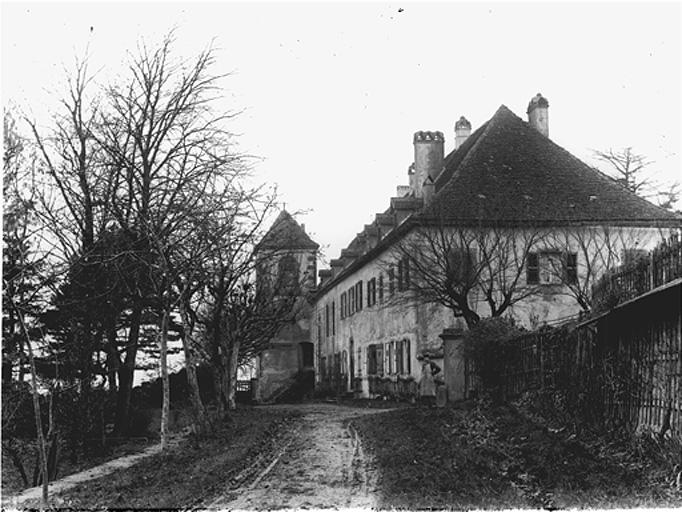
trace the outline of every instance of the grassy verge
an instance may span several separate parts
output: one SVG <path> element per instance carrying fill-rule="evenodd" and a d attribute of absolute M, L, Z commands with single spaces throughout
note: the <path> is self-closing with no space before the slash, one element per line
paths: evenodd
<path fill-rule="evenodd" d="M 155 444 L 158 440 L 151 437 L 147 438 L 140 437 L 119 442 L 115 444 L 111 443 L 105 455 L 85 457 L 81 455 L 74 463 L 70 458 L 67 449 L 62 449 L 58 468 L 57 479 L 97 466 L 114 459 L 142 451 Z M 2 457 L 2 491 L 4 496 L 11 496 L 19 493 L 27 488 L 23 483 L 19 473 L 3 444 Z M 17 449 L 24 464 L 24 468 L 29 479 L 32 479 L 38 457 L 35 442 L 22 442 L 21 447 Z"/>
<path fill-rule="evenodd" d="M 68 507 L 80 509 L 106 508 L 174 508 L 197 507 L 207 504 L 225 490 L 233 476 L 242 469 L 259 453 L 270 450 L 294 419 L 296 413 L 258 408 L 245 408 L 235 411 L 231 421 L 210 437 L 196 444 L 188 440 L 164 454 L 154 455 L 129 468 L 118 470 L 104 477 L 81 484 L 61 494 L 55 501 L 60 507 Z"/>
<path fill-rule="evenodd" d="M 380 508 L 580 508 L 682 506 L 682 494 L 663 477 L 653 460 L 636 450 L 595 438 L 579 439 L 565 431 L 549 429 L 534 422 L 510 407 L 459 409 L 432 409 L 417 407 L 352 420 L 363 441 L 373 455 L 378 469 L 379 504 Z"/>

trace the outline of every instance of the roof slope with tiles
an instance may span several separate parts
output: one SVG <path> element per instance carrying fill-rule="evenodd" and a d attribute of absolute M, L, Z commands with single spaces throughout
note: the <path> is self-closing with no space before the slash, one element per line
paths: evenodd
<path fill-rule="evenodd" d="M 492 118 L 472 134 L 461 147 L 449 154 L 444 161 L 444 169 L 436 180 L 436 193 L 428 206 L 415 217 L 423 220 L 471 223 L 540 223 L 547 224 L 571 222 L 584 223 L 679 225 L 682 218 L 641 198 L 627 190 L 612 179 L 581 161 L 540 133 L 502 105 Z"/>
<path fill-rule="evenodd" d="M 271 227 L 265 235 L 259 245 L 259 248 L 282 250 L 280 249 L 288 249 L 317 250 L 320 246 L 310 238 L 302 227 L 286 210 L 282 210 Z"/>

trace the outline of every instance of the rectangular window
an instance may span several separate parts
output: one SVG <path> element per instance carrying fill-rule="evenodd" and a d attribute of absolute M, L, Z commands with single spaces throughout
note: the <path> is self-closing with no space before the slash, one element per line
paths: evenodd
<path fill-rule="evenodd" d="M 390 375 L 394 373 L 394 363 L 393 359 L 394 355 L 394 347 L 393 342 L 390 342 L 386 344 L 386 348 L 388 364 L 387 366 L 388 368 L 388 374 Z"/>
<path fill-rule="evenodd" d="M 379 343 L 376 347 L 376 360 L 377 364 L 376 375 L 384 375 L 384 360 L 383 345 Z"/>
<path fill-rule="evenodd" d="M 403 349 L 404 341 L 400 340 L 396 342 L 395 357 L 396 355 L 396 373 L 400 374 L 404 374 L 403 353 Z"/>
<path fill-rule="evenodd" d="M 367 307 L 371 307 L 376 304 L 376 278 L 371 278 L 367 283 Z"/>
<path fill-rule="evenodd" d="M 379 302 L 381 305 L 383 302 L 384 295 L 384 291 L 383 274 L 379 274 L 378 290 Z"/>
<path fill-rule="evenodd" d="M 338 352 L 334 355 L 334 375 L 338 377 L 341 373 L 341 354 L 342 353 Z"/>
<path fill-rule="evenodd" d="M 355 312 L 355 291 L 353 287 L 351 287 L 348 291 L 349 316 L 353 315 Z"/>
<path fill-rule="evenodd" d="M 411 375 L 411 359 L 410 342 L 409 338 L 404 340 L 405 362 L 405 373 L 409 375 L 410 373 Z"/>
<path fill-rule="evenodd" d="M 331 311 L 332 321 L 332 335 L 335 335 L 335 303 L 333 300 L 332 305 Z"/>
<path fill-rule="evenodd" d="M 329 308 L 329 304 L 325 305 L 325 323 L 326 337 L 329 337 L 330 333 L 330 327 Z"/>
<path fill-rule="evenodd" d="M 322 357 L 320 361 L 320 373 L 321 373 L 320 377 L 322 381 L 326 380 L 326 358 Z"/>
<path fill-rule="evenodd" d="M 362 370 L 361 363 L 362 359 L 361 356 L 362 352 L 361 351 L 361 347 L 358 347 L 357 352 L 357 365 L 356 372 L 357 376 L 361 376 L 362 374 Z"/>
<path fill-rule="evenodd" d="M 566 284 L 574 284 L 578 282 L 577 265 L 577 253 L 568 253 L 566 256 Z"/>
<path fill-rule="evenodd" d="M 472 284 L 474 282 L 476 275 L 476 257 L 477 253 L 475 249 L 455 247 L 450 250 L 448 257 L 449 272 L 451 273 L 451 277 L 455 282 Z"/>
<path fill-rule="evenodd" d="M 397 289 L 399 292 L 404 290 L 403 283 L 404 276 L 403 271 L 404 273 L 403 267 L 403 260 L 398 261 L 397 274 Z"/>
<path fill-rule="evenodd" d="M 318 312 L 317 321 L 317 336 L 318 342 L 320 342 L 322 338 L 322 327 L 321 316 Z"/>
<path fill-rule="evenodd" d="M 345 310 L 346 302 L 346 294 L 344 291 L 341 295 L 340 300 L 340 318 L 343 319 L 345 318 L 345 314 L 346 314 Z"/>
<path fill-rule="evenodd" d="M 526 284 L 539 284 L 539 257 L 538 253 L 528 253 L 526 260 Z"/>
<path fill-rule="evenodd" d="M 393 266 L 391 266 L 388 271 L 389 287 L 389 295 L 392 296 L 394 295 L 395 287 L 395 274 Z"/>
<path fill-rule="evenodd" d="M 364 282 L 360 281 L 356 284 L 356 311 L 360 312 L 363 308 L 363 283 Z"/>
<path fill-rule="evenodd" d="M 564 273 L 562 258 L 562 254 L 556 250 L 551 252 L 542 252 L 539 256 L 539 275 L 541 284 L 549 285 L 562 284 Z"/>
<path fill-rule="evenodd" d="M 377 370 L 376 349 L 376 345 L 370 345 L 367 349 L 367 371 L 368 375 L 376 375 Z"/>

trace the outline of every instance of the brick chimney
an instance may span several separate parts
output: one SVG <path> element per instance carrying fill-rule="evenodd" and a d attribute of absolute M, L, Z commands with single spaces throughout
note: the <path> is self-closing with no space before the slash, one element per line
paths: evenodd
<path fill-rule="evenodd" d="M 426 178 L 430 176 L 434 181 L 442 170 L 444 157 L 444 140 L 443 133 L 438 131 L 433 132 L 429 131 L 419 131 L 414 134 L 413 140 L 415 157 L 414 162 L 415 179 L 414 184 L 415 197 L 422 197 L 423 193 L 422 188 Z"/>
<path fill-rule="evenodd" d="M 318 273 L 320 280 L 319 286 L 321 287 L 323 286 L 332 279 L 332 270 L 330 269 L 323 269 L 318 272 Z"/>
<path fill-rule="evenodd" d="M 530 100 L 527 111 L 529 124 L 534 128 L 547 137 L 549 136 L 548 117 L 548 107 L 549 105 L 547 99 L 542 96 L 541 93 L 539 93 Z"/>
<path fill-rule="evenodd" d="M 470 136 L 471 132 L 471 123 L 462 115 L 459 120 L 455 124 L 455 149 L 458 149 L 466 140 Z"/>

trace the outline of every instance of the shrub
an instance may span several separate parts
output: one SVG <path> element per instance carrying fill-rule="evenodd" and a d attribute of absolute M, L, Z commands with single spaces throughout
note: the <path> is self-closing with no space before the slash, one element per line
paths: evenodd
<path fill-rule="evenodd" d="M 484 391 L 488 393 L 494 401 L 499 402 L 503 397 L 503 378 L 505 367 L 505 361 L 509 359 L 512 349 L 511 340 L 522 334 L 523 330 L 515 325 L 513 320 L 498 317 L 482 319 L 476 326 L 465 333 L 462 345 L 462 356 L 472 362 L 477 376 Z"/>

